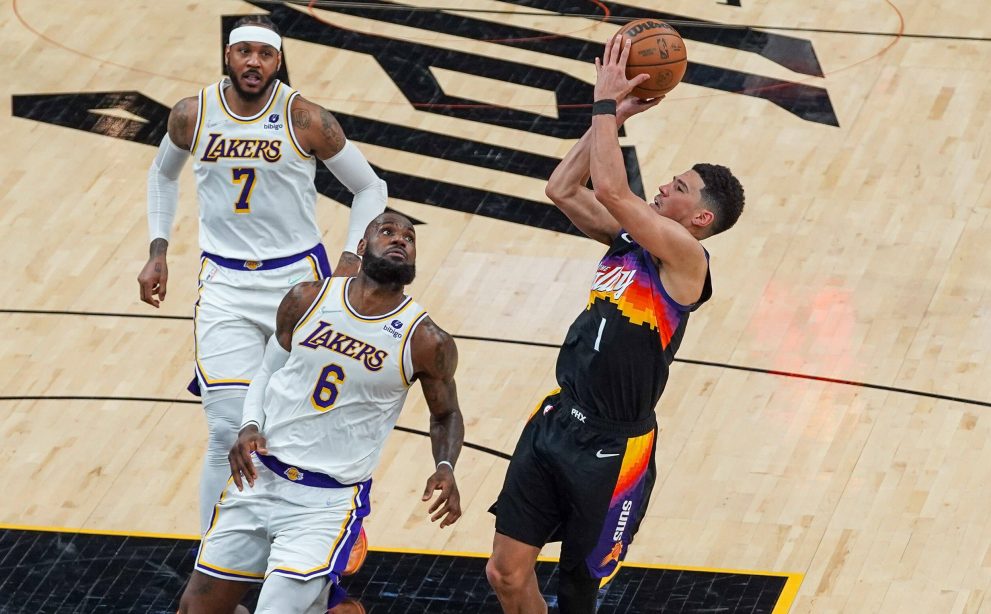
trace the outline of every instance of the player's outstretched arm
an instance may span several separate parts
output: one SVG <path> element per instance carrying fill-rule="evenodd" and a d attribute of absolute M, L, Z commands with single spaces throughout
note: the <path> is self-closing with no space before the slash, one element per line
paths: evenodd
<path fill-rule="evenodd" d="M 319 294 L 323 282 L 303 282 L 290 289 L 278 308 L 276 322 L 276 333 L 268 341 L 263 357 L 262 364 L 249 385 L 244 405 L 242 423 L 237 439 L 231 449 L 228 456 L 234 482 L 239 491 L 243 489 L 242 477 L 252 487 L 257 474 L 251 457 L 251 453 L 267 454 L 266 441 L 262 431 L 264 427 L 264 401 L 265 391 L 272 375 L 286 364 L 290 354 L 293 330 Z"/>
<path fill-rule="evenodd" d="M 436 470 L 427 481 L 422 500 L 427 502 L 435 491 L 441 492 L 428 509 L 432 522 L 441 519 L 440 528 L 453 524 L 461 517 L 460 497 L 454 474 L 454 469 L 462 447 L 464 438 L 464 423 L 458 400 L 454 376 L 458 360 L 457 348 L 452 337 L 428 318 L 413 332 L 412 358 L 414 369 L 414 378 L 419 379 L 430 413 L 430 435 Z"/>
<path fill-rule="evenodd" d="M 147 216 L 150 240 L 149 258 L 138 277 L 140 296 L 141 300 L 157 308 L 165 299 L 168 279 L 167 250 L 172 226 L 178 204 L 178 177 L 189 155 L 198 107 L 197 97 L 189 97 L 178 102 L 171 110 L 168 121 L 168 132 L 163 138 L 148 174 L 147 201 Z"/>
<path fill-rule="evenodd" d="M 329 111 L 298 96 L 293 102 L 291 116 L 293 129 L 299 143 L 309 153 L 317 157 L 353 195 L 347 237 L 341 258 L 334 273 L 341 276 L 352 276 L 357 274 L 360 264 L 356 251 L 358 242 L 362 237 L 367 226 L 374 218 L 385 210 L 388 195 L 386 184 L 374 171 L 358 148 L 347 139 L 341 126 Z"/>
<path fill-rule="evenodd" d="M 586 187 L 590 174 L 591 128 L 572 148 L 555 169 L 548 181 L 544 192 L 560 210 L 567 215 L 574 225 L 588 237 L 610 246 L 621 229 L 621 225 L 596 198 L 593 191 Z M 657 105 L 663 97 L 645 101 L 629 95 L 619 105 L 616 116 L 616 129 L 623 125 L 626 119 Z"/>

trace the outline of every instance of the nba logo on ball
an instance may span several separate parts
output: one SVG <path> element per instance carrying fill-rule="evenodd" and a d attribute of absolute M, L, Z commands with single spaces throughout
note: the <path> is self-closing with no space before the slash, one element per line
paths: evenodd
<path fill-rule="evenodd" d="M 665 22 L 654 19 L 639 19 L 630 22 L 620 30 L 619 34 L 632 40 L 626 71 L 627 78 L 631 79 L 640 74 L 648 74 L 650 78 L 636 87 L 631 94 L 644 99 L 665 95 L 681 81 L 687 68 L 687 55 L 684 42 L 675 29 Z"/>

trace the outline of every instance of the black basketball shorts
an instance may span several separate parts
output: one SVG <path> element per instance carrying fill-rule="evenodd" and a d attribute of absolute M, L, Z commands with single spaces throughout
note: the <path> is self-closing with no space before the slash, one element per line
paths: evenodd
<path fill-rule="evenodd" d="M 540 403 L 525 426 L 510 463 L 501 493 L 490 511 L 496 515 L 496 532 L 538 548 L 548 542 L 562 541 L 561 567 L 570 570 L 583 562 L 593 578 L 609 577 L 623 558 L 643 518 L 656 475 L 654 457 L 657 430 L 655 418 L 639 423 L 614 422 L 592 417 L 555 391 Z"/>

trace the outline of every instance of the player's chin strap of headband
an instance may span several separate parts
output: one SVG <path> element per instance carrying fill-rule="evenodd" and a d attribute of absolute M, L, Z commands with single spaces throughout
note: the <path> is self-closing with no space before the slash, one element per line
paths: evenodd
<path fill-rule="evenodd" d="M 245 25 L 235 28 L 230 33 L 228 45 L 233 45 L 240 42 L 256 42 L 269 45 L 281 51 L 281 37 L 276 33 L 270 29 L 258 26 Z"/>

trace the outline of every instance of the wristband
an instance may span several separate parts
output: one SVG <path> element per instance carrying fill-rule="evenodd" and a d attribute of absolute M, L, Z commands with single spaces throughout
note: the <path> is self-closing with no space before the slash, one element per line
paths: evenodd
<path fill-rule="evenodd" d="M 449 461 L 444 460 L 437 462 L 436 469 L 439 469 L 440 466 L 445 464 L 449 466 L 450 467 L 452 472 L 454 471 L 454 467 L 453 466 Z"/>
<path fill-rule="evenodd" d="M 593 102 L 592 107 L 592 115 L 616 115 L 617 109 L 617 104 L 615 100 L 611 99 L 604 99 Z"/>

